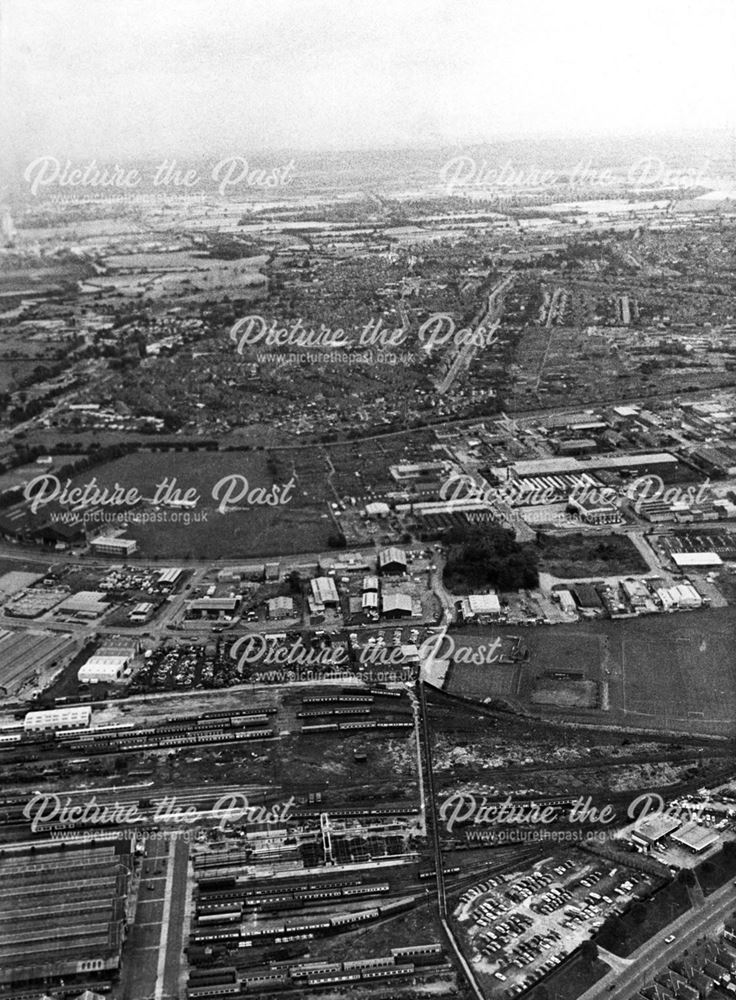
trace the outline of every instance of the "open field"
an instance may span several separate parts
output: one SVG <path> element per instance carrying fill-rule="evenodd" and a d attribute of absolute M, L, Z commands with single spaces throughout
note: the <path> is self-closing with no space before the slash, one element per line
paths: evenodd
<path fill-rule="evenodd" d="M 542 678 L 535 688 L 532 697 L 533 704 L 553 706 L 559 708 L 590 708 L 595 707 L 597 700 L 597 686 L 593 681 L 585 680 L 571 680 L 563 681 L 550 678 Z"/>
<path fill-rule="evenodd" d="M 450 693 L 481 700 L 488 698 L 502 698 L 516 695 L 519 690 L 523 668 L 517 664 L 471 664 L 455 663 L 449 668 L 443 688 Z"/>
<path fill-rule="evenodd" d="M 326 548 L 332 524 L 324 501 L 301 483 L 297 471 L 287 504 L 270 506 L 244 503 L 233 499 L 236 508 L 220 514 L 218 506 L 228 488 L 225 484 L 217 491 L 216 486 L 224 477 L 245 476 L 249 489 L 286 485 L 293 473 L 291 469 L 281 469 L 262 452 L 197 452 L 195 456 L 188 451 L 162 453 L 138 452 L 84 473 L 74 481 L 81 486 L 95 478 L 100 488 L 112 488 L 117 482 L 126 489 L 135 487 L 148 501 L 152 499 L 158 485 L 166 478 L 183 497 L 190 488 L 196 490 L 199 500 L 191 509 L 173 510 L 162 505 L 155 509 L 146 501 L 128 511 L 128 518 L 114 523 L 113 527 L 127 526 L 127 534 L 138 541 L 140 550 L 145 555 L 186 558 L 207 558 L 255 556 L 281 552 L 287 554 Z M 146 520 L 146 513 L 162 516 Z"/>
<path fill-rule="evenodd" d="M 558 578 L 572 578 L 616 575 L 647 572 L 648 568 L 632 541 L 627 536 L 618 534 L 592 535 L 578 533 L 565 535 L 544 535 L 539 548 L 540 568 Z"/>
<path fill-rule="evenodd" d="M 558 1000 L 575 1000 L 591 987 L 609 971 L 609 967 L 600 959 L 588 963 L 582 956 L 578 955 L 552 972 L 538 987 L 534 987 L 527 995 L 530 1000 L 546 1000 L 551 996 Z"/>
<path fill-rule="evenodd" d="M 518 701 L 529 703 L 543 675 L 545 690 L 550 688 L 549 675 L 568 675 L 558 679 L 561 690 L 572 680 L 590 681 L 608 685 L 610 710 L 588 709 L 579 717 L 608 724 L 704 733 L 731 736 L 736 732 L 736 672 L 733 655 L 736 644 L 736 615 L 730 607 L 612 622 L 600 621 L 524 629 L 521 634 L 529 653 L 518 686 Z M 454 673 L 450 692 L 481 700 L 500 696 L 496 671 L 513 669 L 507 665 L 491 664 Z M 507 630 L 489 626 L 482 636 L 487 645 L 498 636 L 507 636 Z M 468 640 L 461 632 L 453 633 L 456 642 Z M 566 713 L 577 719 L 576 710 L 571 704 Z"/>
<path fill-rule="evenodd" d="M 672 881 L 664 886 L 652 896 L 641 909 L 634 907 L 620 918 L 609 921 L 602 928 L 596 940 L 598 944 L 617 955 L 628 956 L 649 939 L 690 908 L 690 903 L 687 888 L 678 881 Z"/>

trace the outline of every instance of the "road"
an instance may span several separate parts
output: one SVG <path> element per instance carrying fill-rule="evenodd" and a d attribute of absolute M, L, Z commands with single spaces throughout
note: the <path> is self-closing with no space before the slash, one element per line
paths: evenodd
<path fill-rule="evenodd" d="M 117 1000 L 164 1000 L 179 996 L 179 991 L 187 892 L 188 844 L 183 838 L 164 840 L 148 840 L 143 862 L 140 887 L 134 922 L 130 928 L 123 952 L 123 969 Z"/>
<path fill-rule="evenodd" d="M 624 968 L 619 959 L 613 969 L 577 999 L 581 1000 L 628 1000 L 641 987 L 651 980 L 656 973 L 694 944 L 698 937 L 706 935 L 730 914 L 736 906 L 736 889 L 730 880 L 726 885 L 708 897 L 701 908 L 689 911 L 667 926 L 657 935 L 628 956 L 629 964 Z M 664 938 L 675 935 L 675 940 L 669 944 L 665 944 Z"/>

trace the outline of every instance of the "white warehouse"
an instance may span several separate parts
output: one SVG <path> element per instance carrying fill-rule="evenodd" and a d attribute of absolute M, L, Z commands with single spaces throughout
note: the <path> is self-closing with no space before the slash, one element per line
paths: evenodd
<path fill-rule="evenodd" d="M 129 663 L 129 658 L 124 655 L 94 655 L 79 668 L 78 679 L 80 683 L 113 683 L 120 682 Z"/>
<path fill-rule="evenodd" d="M 90 706 L 75 706 L 69 708 L 27 712 L 24 721 L 24 731 L 29 732 L 34 732 L 64 729 L 80 729 L 89 728 L 92 710 Z"/>

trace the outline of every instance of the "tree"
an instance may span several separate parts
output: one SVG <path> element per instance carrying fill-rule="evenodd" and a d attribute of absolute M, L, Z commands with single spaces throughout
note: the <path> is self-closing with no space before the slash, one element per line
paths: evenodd
<path fill-rule="evenodd" d="M 449 551 L 444 573 L 445 584 L 451 591 L 454 585 L 459 588 L 471 591 L 493 586 L 502 591 L 509 591 L 536 587 L 538 583 L 537 554 L 531 546 L 523 546 L 516 542 L 514 532 L 492 525 L 464 525 L 451 528 L 446 537 Z"/>
<path fill-rule="evenodd" d="M 588 965 L 592 965 L 598 958 L 598 948 L 595 942 L 591 940 L 585 940 L 581 946 L 580 954 L 582 958 Z"/>

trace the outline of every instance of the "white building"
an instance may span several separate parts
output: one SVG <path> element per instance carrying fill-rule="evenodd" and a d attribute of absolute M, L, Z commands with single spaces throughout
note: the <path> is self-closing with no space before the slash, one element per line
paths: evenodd
<path fill-rule="evenodd" d="M 672 553 L 671 558 L 678 568 L 707 567 L 713 568 L 722 566 L 723 562 L 721 558 L 717 553 L 709 551 L 710 552 L 684 552 Z"/>
<path fill-rule="evenodd" d="M 334 580 L 330 577 L 318 577 L 310 581 L 314 602 L 323 606 L 337 606 L 339 603 L 339 597 Z"/>
<path fill-rule="evenodd" d="M 37 732 L 61 729 L 81 729 L 88 728 L 90 724 L 92 711 L 90 706 L 76 706 L 68 708 L 40 711 L 32 711 L 27 713 L 24 719 L 24 731 L 29 732 Z"/>
<path fill-rule="evenodd" d="M 556 597 L 559 602 L 561 610 L 568 612 L 577 612 L 577 606 L 573 597 L 570 591 L 566 589 L 562 589 L 554 592 L 553 596 Z"/>
<path fill-rule="evenodd" d="M 469 595 L 463 599 L 463 617 L 466 619 L 483 618 L 497 618 L 500 614 L 500 602 L 498 596 L 494 593 L 480 594 Z"/>
<path fill-rule="evenodd" d="M 123 677 L 125 669 L 128 665 L 129 661 L 127 657 L 122 655 L 98 655 L 93 656 L 80 667 L 78 673 L 78 679 L 80 683 L 115 683 L 120 681 Z"/>
<path fill-rule="evenodd" d="M 679 608 L 684 609 L 698 608 L 702 606 L 703 601 L 697 590 L 691 584 L 680 584 L 670 589 L 670 594 Z"/>
<path fill-rule="evenodd" d="M 155 605 L 151 602 L 140 602 L 132 608 L 128 616 L 130 621 L 136 623 L 145 623 L 151 618 L 155 610 Z"/>
<path fill-rule="evenodd" d="M 90 540 L 90 546 L 95 553 L 123 557 L 128 556 L 137 550 L 137 543 L 134 539 L 130 539 L 113 536 L 101 536 Z"/>

